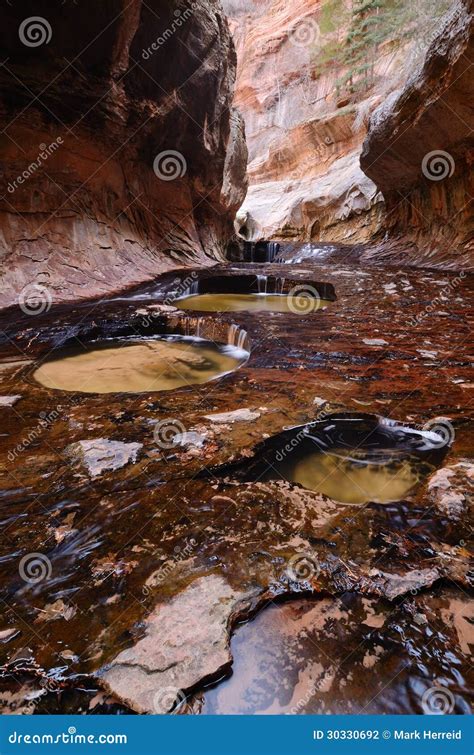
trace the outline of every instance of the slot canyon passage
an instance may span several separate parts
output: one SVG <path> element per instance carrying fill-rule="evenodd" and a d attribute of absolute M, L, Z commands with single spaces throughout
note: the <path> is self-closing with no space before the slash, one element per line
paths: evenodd
<path fill-rule="evenodd" d="M 470 545 L 473 499 L 472 372 L 474 47 L 474 3 L 469 0 L 371 1 L 351 0 L 110 0 L 96 4 L 23 1 L 1 7 L 0 329 L 0 699 L 3 713 L 171 713 L 189 715 L 260 713 L 469 713 L 472 699 L 471 649 L 474 642 Z"/>

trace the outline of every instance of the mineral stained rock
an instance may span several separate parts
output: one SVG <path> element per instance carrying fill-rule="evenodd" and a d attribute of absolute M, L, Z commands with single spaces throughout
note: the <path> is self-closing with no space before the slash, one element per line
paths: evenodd
<path fill-rule="evenodd" d="M 474 192 L 472 166 L 474 143 L 471 126 L 474 118 L 474 78 L 472 74 L 472 61 L 474 57 L 474 3 L 470 0 L 456 0 L 428 49 L 424 62 L 401 89 L 386 100 L 372 115 L 361 158 L 361 167 L 383 193 L 387 209 L 384 230 L 388 230 L 384 242 L 371 248 L 366 255 L 381 261 L 386 258 L 409 259 L 419 265 L 441 265 L 461 269 L 471 269 L 474 265 L 474 217 L 472 199 Z"/>
<path fill-rule="evenodd" d="M 164 270 L 189 263 L 209 264 L 222 255 L 233 232 L 233 217 L 245 194 L 246 145 L 240 116 L 232 107 L 236 57 L 227 24 L 218 0 L 198 0 L 190 6 L 163 0 L 117 0 L 94 4 L 87 11 L 73 2 L 66 12 L 62 0 L 52 0 L 44 10 L 39 29 L 27 26 L 38 10 L 32 2 L 5 6 L 0 33 L 4 61 L 0 69 L 1 174 L 0 199 L 0 264 L 2 271 L 0 306 L 13 305 L 24 287 L 45 286 L 53 302 L 111 293 L 153 277 Z"/>

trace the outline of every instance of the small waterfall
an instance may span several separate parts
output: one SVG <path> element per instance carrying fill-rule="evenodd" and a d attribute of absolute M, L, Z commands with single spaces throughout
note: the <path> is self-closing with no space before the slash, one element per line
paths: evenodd
<path fill-rule="evenodd" d="M 198 318 L 197 317 L 196 328 L 196 335 L 199 339 L 201 336 L 201 327 L 204 323 L 205 322 L 204 318 L 200 318 L 202 317 Z"/>
<path fill-rule="evenodd" d="M 243 350 L 245 349 L 245 344 L 247 337 L 247 332 L 243 329 L 241 329 L 238 325 L 232 324 L 229 326 L 228 337 L 228 345 L 236 347 Z"/>
<path fill-rule="evenodd" d="M 247 337 L 247 333 L 244 329 L 239 329 L 238 337 L 237 346 L 240 350 L 245 348 L 245 344 Z"/>
<path fill-rule="evenodd" d="M 228 345 L 236 346 L 236 335 L 239 330 L 239 326 L 235 325 L 236 324 L 232 324 L 229 326 L 228 337 Z"/>
<path fill-rule="evenodd" d="M 284 292 L 284 288 L 286 279 L 284 278 L 278 278 L 277 280 L 277 284 L 276 288 L 278 293 L 282 295 Z"/>
<path fill-rule="evenodd" d="M 277 242 L 257 241 L 259 242 L 244 242 L 244 259 L 253 263 L 258 262 L 273 262 L 280 251 L 280 244 Z"/>
<path fill-rule="evenodd" d="M 268 277 L 264 275 L 258 275 L 256 276 L 257 280 L 258 292 L 260 294 L 265 294 L 267 293 L 267 289 Z"/>
<path fill-rule="evenodd" d="M 277 242 L 268 242 L 267 245 L 267 262 L 273 262 L 280 250 L 280 244 Z"/>
<path fill-rule="evenodd" d="M 193 281 L 190 286 L 188 290 L 187 295 L 194 295 L 199 293 L 199 281 Z"/>

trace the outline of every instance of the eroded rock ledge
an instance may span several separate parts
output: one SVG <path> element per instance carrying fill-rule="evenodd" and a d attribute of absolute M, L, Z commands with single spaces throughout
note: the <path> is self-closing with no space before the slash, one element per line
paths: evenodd
<path fill-rule="evenodd" d="M 474 115 L 474 79 L 472 73 L 472 62 L 474 58 L 474 3 L 470 0 L 457 0 L 447 15 L 439 33 L 430 46 L 423 66 L 413 74 L 405 87 L 394 94 L 373 114 L 361 157 L 361 167 L 383 193 L 387 206 L 386 235 L 384 242 L 369 251 L 370 257 L 406 259 L 411 245 L 410 260 L 419 265 L 436 265 L 457 268 L 472 269 L 474 261 L 472 197 L 474 193 L 472 174 L 474 143 L 471 126 Z"/>
<path fill-rule="evenodd" d="M 0 34 L 5 61 L 0 68 L 1 95 L 0 106 L 2 162 L 0 196 L 0 256 L 2 271 L 0 307 L 15 303 L 23 286 L 40 283 L 48 287 L 54 302 L 110 293 L 148 279 L 169 268 L 186 265 L 189 260 L 205 265 L 220 257 L 233 230 L 233 217 L 245 194 L 246 149 L 241 118 L 232 108 L 236 57 L 225 18 L 218 0 L 197 0 L 192 4 L 162 0 L 97 3 L 84 14 L 84 8 L 55 1 L 48 4 L 43 26 L 44 44 L 26 45 L 20 39 L 21 23 L 30 15 L 22 4 L 3 7 Z M 155 157 L 170 150 L 177 154 L 161 159 L 154 170 Z"/>

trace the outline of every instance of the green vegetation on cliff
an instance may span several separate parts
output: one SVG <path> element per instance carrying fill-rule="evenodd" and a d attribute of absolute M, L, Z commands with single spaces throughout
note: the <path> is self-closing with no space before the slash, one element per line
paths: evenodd
<path fill-rule="evenodd" d="M 349 4 L 343 0 L 327 0 L 322 7 L 319 21 L 323 44 L 317 55 L 315 62 L 317 71 L 321 71 L 330 64 L 344 71 L 335 83 L 339 94 L 358 94 L 366 91 L 374 84 L 375 66 L 383 45 L 394 47 L 413 41 L 414 52 L 420 54 L 426 49 L 443 13 L 449 9 L 452 0 L 367 0 L 351 0 Z"/>

